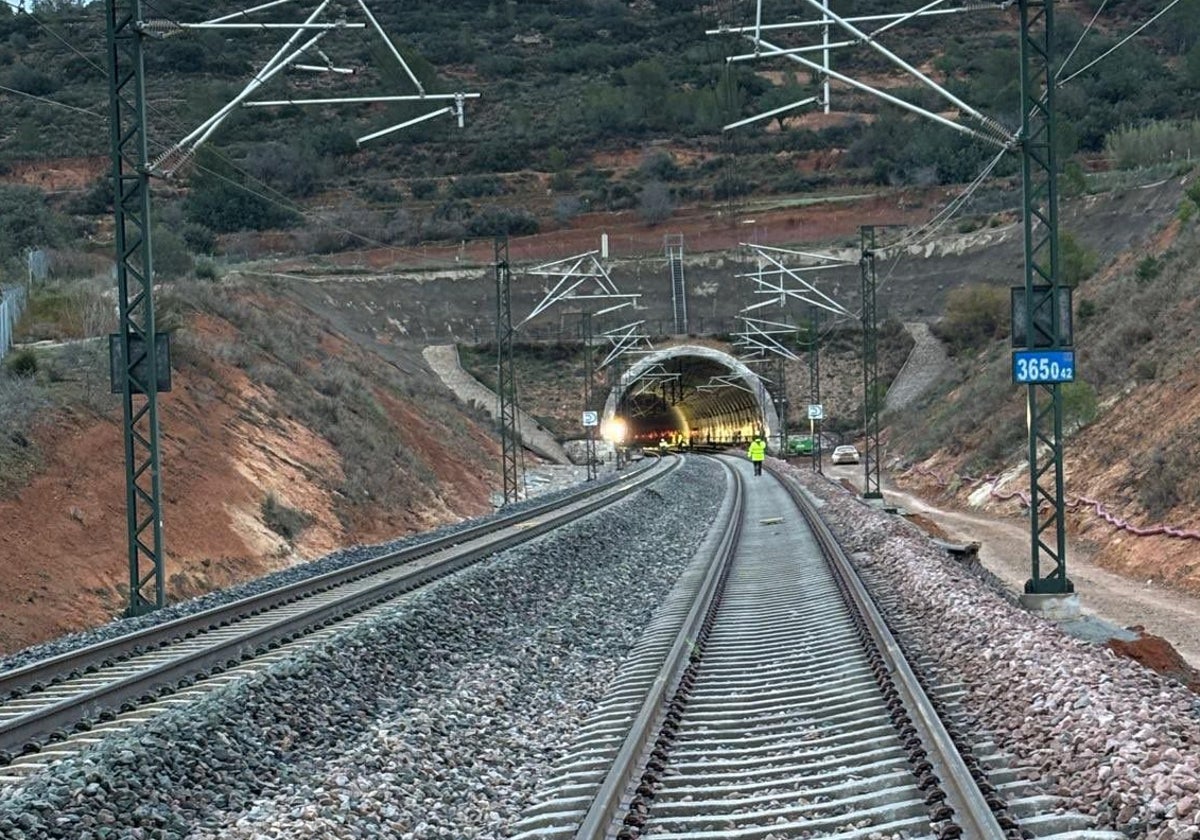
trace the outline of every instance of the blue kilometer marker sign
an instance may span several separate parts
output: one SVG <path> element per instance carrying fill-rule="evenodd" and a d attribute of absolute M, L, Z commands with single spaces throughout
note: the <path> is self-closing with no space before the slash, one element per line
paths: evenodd
<path fill-rule="evenodd" d="M 1018 384 L 1047 384 L 1073 382 L 1075 377 L 1075 362 L 1073 350 L 1019 350 L 1013 352 L 1013 383 Z"/>

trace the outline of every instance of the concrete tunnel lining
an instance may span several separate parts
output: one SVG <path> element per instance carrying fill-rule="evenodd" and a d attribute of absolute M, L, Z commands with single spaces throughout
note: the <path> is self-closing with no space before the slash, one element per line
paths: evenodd
<path fill-rule="evenodd" d="M 703 382 L 696 381 L 694 376 L 689 380 L 687 370 L 681 374 L 683 399 L 671 408 L 684 432 L 689 433 L 721 422 L 727 425 L 745 425 L 744 421 L 735 424 L 735 418 L 750 418 L 751 424 L 765 430 L 769 447 L 778 441 L 779 420 L 773 397 L 762 378 L 744 363 L 728 353 L 700 345 L 679 345 L 652 352 L 642 357 L 621 375 L 619 382 L 610 392 L 606 400 L 601 421 L 601 433 L 611 427 L 623 400 L 632 387 L 655 368 L 660 366 L 670 371 L 672 360 L 681 368 L 680 361 L 688 359 L 700 359 L 699 371 L 719 370 L 742 386 L 730 385 L 710 390 L 697 390 L 697 385 L 708 385 L 711 377 L 705 374 Z"/>

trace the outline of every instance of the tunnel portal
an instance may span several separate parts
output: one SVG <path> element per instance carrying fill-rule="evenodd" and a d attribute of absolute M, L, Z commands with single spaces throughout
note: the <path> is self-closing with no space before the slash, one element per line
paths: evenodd
<path fill-rule="evenodd" d="M 764 432 L 769 443 L 778 432 L 779 422 L 773 398 L 761 378 L 741 361 L 725 352 L 697 345 L 679 345 L 649 353 L 624 372 L 606 400 L 601 427 L 602 437 L 635 445 L 655 445 L 665 438 L 671 443 L 732 443 L 747 440 L 757 433 Z"/>

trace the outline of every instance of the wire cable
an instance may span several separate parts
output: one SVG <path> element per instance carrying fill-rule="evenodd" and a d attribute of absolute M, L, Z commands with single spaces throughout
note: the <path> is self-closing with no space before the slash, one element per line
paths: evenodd
<path fill-rule="evenodd" d="M 1056 81 L 1060 78 L 1072 58 L 1095 23 L 1097 19 L 1107 4 L 1108 0 L 1103 0 L 1074 46 L 1064 60 L 1056 75 Z"/>
<path fill-rule="evenodd" d="M 1066 78 L 1059 81 L 1057 86 L 1061 87 L 1087 70 L 1120 48 L 1180 2 L 1180 0 L 1171 0 L 1168 5 L 1108 50 Z"/>
<path fill-rule="evenodd" d="M 94 118 L 103 119 L 104 115 L 98 113 L 81 107 L 71 105 L 55 100 L 16 89 L 0 85 L 0 90 L 14 95 L 23 97 L 40 102 L 87 115 Z"/>
<path fill-rule="evenodd" d="M 430 262 L 422 251 L 379 241 L 363 234 L 333 223 L 319 212 L 306 209 L 280 191 L 248 172 L 216 147 L 210 147 L 210 153 L 235 172 L 260 188 L 255 189 L 208 168 L 197 165 L 198 169 L 246 193 L 275 206 L 285 209 L 319 225 L 324 229 L 344 234 L 369 247 L 384 249 Z M 42 29 L 69 49 L 107 79 L 107 70 L 32 12 L 20 10 Z M 94 118 L 105 119 L 105 115 L 20 91 L 0 86 L 0 90 L 6 91 L 86 114 Z M 147 110 L 163 120 L 166 125 L 178 131 L 183 130 L 177 120 L 148 101 Z M 148 138 L 148 144 L 163 151 L 169 148 L 169 143 L 153 138 Z M 223 51 L 215 50 L 207 43 L 200 42 L 202 47 L 218 58 L 228 58 Z M 156 13 L 153 2 L 143 2 L 144 6 Z"/>

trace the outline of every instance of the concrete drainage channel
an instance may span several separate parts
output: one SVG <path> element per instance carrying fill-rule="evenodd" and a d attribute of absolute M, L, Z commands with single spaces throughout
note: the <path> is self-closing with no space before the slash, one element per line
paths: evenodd
<path fill-rule="evenodd" d="M 891 668 L 864 632 L 862 619 L 846 607 L 837 579 L 812 537 L 792 513 L 786 545 L 777 529 L 766 542 L 763 529 L 748 525 L 709 632 L 693 636 L 698 646 L 686 671 L 673 676 L 678 688 L 658 702 L 656 742 L 640 739 L 640 771 L 621 791 L 622 816 L 596 830 L 586 817 L 603 793 L 619 751 L 628 749 L 630 727 L 661 680 L 664 651 L 670 647 L 707 571 L 707 564 L 692 563 L 621 672 L 609 697 L 598 707 L 514 830 L 517 840 L 540 838 L 709 838 L 775 840 L 796 836 L 934 838 L 938 840 L 1035 837 L 1059 840 L 1121 840 L 1119 834 L 1089 830 L 1085 817 L 1055 813 L 1057 801 L 1026 786 L 987 740 L 971 737 L 951 687 L 931 691 L 957 744 L 969 743 L 967 787 L 974 776 L 995 819 L 985 835 L 948 806 L 959 785 L 949 786 L 937 775 L 949 767 L 927 753 L 907 704 L 899 702 Z M 758 491 L 744 521 L 761 524 L 781 522 Z"/>

